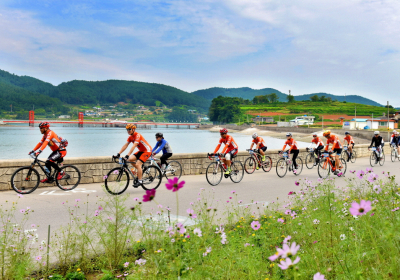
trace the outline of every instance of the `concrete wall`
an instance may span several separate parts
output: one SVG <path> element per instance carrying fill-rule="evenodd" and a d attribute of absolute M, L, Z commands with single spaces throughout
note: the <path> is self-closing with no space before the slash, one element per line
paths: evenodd
<path fill-rule="evenodd" d="M 73 158 L 67 158 L 63 164 L 70 164 L 75 165 L 80 169 L 82 177 L 81 184 L 88 183 L 99 183 L 103 181 L 103 176 L 106 175 L 111 168 L 118 166 L 117 164 L 112 162 L 110 157 Z M 177 160 L 182 164 L 184 175 L 204 174 L 207 167 L 211 162 L 207 157 L 205 153 L 195 153 L 191 154 L 177 154 L 172 157 L 171 160 Z M 17 168 L 29 165 L 32 161 L 27 159 L 28 160 L 0 160 L 0 190 L 7 190 L 11 189 L 10 180 L 13 173 Z M 370 153 L 367 149 L 368 145 L 356 145 L 355 147 L 359 157 L 369 156 Z M 278 150 L 270 150 L 266 153 L 272 158 L 274 165 L 278 159 Z M 249 155 L 247 152 L 238 152 L 238 159 L 243 163 Z M 306 150 L 302 149 L 300 155 L 304 162 L 306 154 Z M 385 151 L 388 155 L 391 152 L 387 145 Z M 270 171 L 275 174 L 275 169 Z M 42 172 L 38 167 L 38 171 Z"/>

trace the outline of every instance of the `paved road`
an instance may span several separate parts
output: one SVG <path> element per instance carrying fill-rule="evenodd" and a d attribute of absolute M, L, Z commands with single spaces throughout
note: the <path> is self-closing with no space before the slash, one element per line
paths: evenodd
<path fill-rule="evenodd" d="M 301 188 L 294 185 L 294 183 L 297 179 L 306 178 L 313 180 L 318 180 L 317 169 L 308 170 L 305 166 L 302 173 L 299 177 L 288 172 L 284 178 L 277 177 L 274 167 L 268 174 L 260 170 L 251 175 L 245 174 L 243 179 L 240 183 L 236 184 L 229 179 L 224 178 L 218 186 L 213 187 L 208 184 L 204 175 L 193 175 L 181 177 L 186 181 L 185 187 L 179 191 L 179 195 L 180 215 L 186 216 L 186 209 L 190 208 L 190 202 L 196 201 L 200 189 L 211 190 L 214 188 L 214 198 L 221 201 L 219 207 L 228 200 L 232 196 L 231 191 L 236 191 L 239 199 L 243 200 L 244 205 L 250 203 L 254 200 L 262 202 L 272 202 L 278 197 L 283 200 L 287 195 L 289 191 L 295 191 Z M 69 216 L 65 206 L 62 202 L 69 201 L 73 206 L 75 203 L 75 199 L 81 199 L 81 204 L 88 196 L 91 214 L 97 209 L 95 203 L 98 199 L 105 196 L 101 184 L 83 184 L 73 191 L 67 192 L 62 191 L 56 187 L 42 188 L 37 189 L 34 193 L 18 198 L 14 191 L 5 191 L 1 192 L 0 202 L 3 206 L 5 201 L 14 201 L 18 200 L 18 209 L 29 207 L 34 210 L 30 218 L 29 223 L 33 223 L 40 226 L 38 233 L 44 237 L 49 223 L 53 230 L 68 222 Z M 162 205 L 171 207 L 174 213 L 176 210 L 176 197 L 174 193 L 166 189 L 163 182 L 157 191 L 156 198 L 157 202 Z M 394 174 L 399 173 L 400 162 L 393 163 L 387 161 L 383 167 L 379 166 L 375 167 L 374 172 L 379 175 L 384 171 Z M 356 163 L 348 165 L 348 170 L 357 170 L 369 167 L 369 158 L 359 158 Z M 137 197 L 141 199 L 145 191 L 141 189 L 136 189 L 129 187 L 126 192 L 131 195 L 127 202 L 128 205 L 134 205 L 133 198 Z M 155 203 L 151 202 L 143 203 L 145 211 L 151 211 L 151 208 L 157 208 Z M 337 178 L 338 182 L 343 182 L 345 178 Z M 354 176 L 347 172 L 346 176 Z M 400 179 L 396 178 L 397 183 L 400 183 Z M 23 214 L 18 213 L 18 216 Z"/>

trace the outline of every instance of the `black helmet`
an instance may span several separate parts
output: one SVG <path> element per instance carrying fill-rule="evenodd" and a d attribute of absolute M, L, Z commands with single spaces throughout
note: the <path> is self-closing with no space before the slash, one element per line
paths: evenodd
<path fill-rule="evenodd" d="M 162 138 L 163 137 L 163 133 L 159 132 L 154 135 L 157 137 L 161 137 Z"/>
<path fill-rule="evenodd" d="M 347 130 L 345 133 L 346 135 L 349 134 L 350 134 Z"/>

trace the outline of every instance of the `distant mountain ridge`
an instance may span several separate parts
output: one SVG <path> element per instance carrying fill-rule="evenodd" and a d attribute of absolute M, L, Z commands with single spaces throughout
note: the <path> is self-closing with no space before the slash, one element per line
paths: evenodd
<path fill-rule="evenodd" d="M 235 97 L 240 97 L 246 99 L 252 100 L 255 96 L 264 95 L 273 93 L 277 94 L 280 102 L 287 102 L 287 94 L 283 93 L 278 90 L 271 88 L 259 89 L 252 89 L 247 87 L 239 88 L 228 88 L 214 87 L 208 89 L 198 90 L 191 93 L 205 98 L 206 99 L 211 100 L 216 97 L 220 96 Z M 351 103 L 358 103 L 367 105 L 380 106 L 384 106 L 370 99 L 361 96 L 355 95 L 340 96 L 327 93 L 313 93 L 307 94 L 294 96 L 295 100 L 302 101 L 306 100 L 310 100 L 310 97 L 316 95 L 320 97 L 325 96 L 341 102 L 345 101 Z"/>

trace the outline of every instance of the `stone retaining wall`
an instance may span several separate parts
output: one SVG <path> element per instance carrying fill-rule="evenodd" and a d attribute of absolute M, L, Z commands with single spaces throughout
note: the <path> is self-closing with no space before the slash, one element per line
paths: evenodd
<path fill-rule="evenodd" d="M 82 176 L 81 183 L 99 183 L 103 181 L 103 176 L 107 174 L 110 169 L 117 166 L 117 164 L 112 162 L 110 157 L 73 158 L 66 157 L 64 164 L 71 164 L 78 167 Z M 205 153 L 195 153 L 191 154 L 176 154 L 170 159 L 179 161 L 183 167 L 184 175 L 189 175 L 204 174 L 207 167 L 211 162 L 207 157 Z M 28 159 L 24 160 L 0 160 L 0 190 L 7 190 L 11 189 L 10 180 L 12 175 L 17 168 L 29 165 L 32 161 Z M 355 146 L 358 157 L 363 157 L 371 155 L 367 148 L 369 146 L 364 144 Z M 274 164 L 278 161 L 278 150 L 270 150 L 266 152 L 272 159 Z M 250 155 L 246 152 L 239 152 L 237 159 L 244 163 L 245 159 Z M 305 149 L 301 149 L 299 156 L 304 160 L 306 155 Z M 386 154 L 390 154 L 390 149 L 386 146 Z M 38 171 L 42 172 L 38 167 Z M 390 160 L 388 157 L 386 160 Z M 45 176 L 42 173 L 41 176 Z"/>

